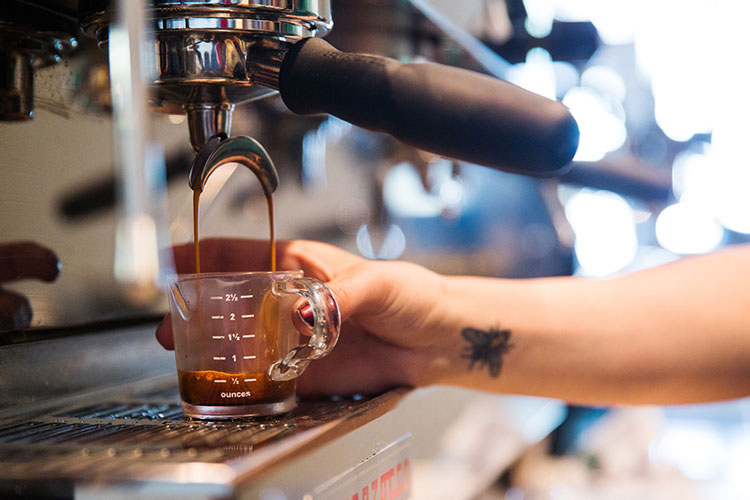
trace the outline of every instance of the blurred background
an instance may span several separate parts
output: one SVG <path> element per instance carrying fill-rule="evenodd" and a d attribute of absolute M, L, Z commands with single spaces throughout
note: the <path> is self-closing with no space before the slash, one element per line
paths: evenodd
<path fill-rule="evenodd" d="M 324 240 L 369 258 L 410 260 L 444 273 L 520 278 L 561 274 L 603 278 L 750 241 L 750 171 L 746 151 L 750 115 L 749 4 L 728 0 L 466 0 L 462 1 L 334 0 L 335 28 L 327 39 L 341 50 L 382 54 L 405 61 L 431 60 L 495 74 L 532 91 L 563 102 L 577 119 L 582 134 L 572 170 L 560 179 L 532 179 L 433 156 L 328 116 L 300 117 L 289 113 L 277 96 L 241 106 L 235 111 L 233 133 L 254 136 L 267 148 L 282 179 L 276 197 L 278 237 Z M 26 281 L 2 286 L 28 298 L 34 313 L 29 325 L 0 336 L 41 336 L 75 326 L 159 318 L 168 307 L 159 286 L 135 290 L 117 279 L 115 237 L 118 212 L 107 54 L 83 38 L 74 52 L 36 73 L 34 120 L 16 123 L 0 122 L 0 243 L 31 240 L 55 250 L 63 267 L 55 283 Z M 485 498 L 748 498 L 750 454 L 750 402 L 741 401 L 688 408 L 569 409 L 564 424 L 483 494 Z M 156 151 L 151 184 L 162 196 L 154 204 L 162 247 L 192 240 L 192 199 L 186 176 L 192 159 L 184 115 L 149 115 Z M 267 238 L 268 222 L 261 186 L 243 170 L 228 166 L 215 173 L 202 199 L 201 236 Z"/>

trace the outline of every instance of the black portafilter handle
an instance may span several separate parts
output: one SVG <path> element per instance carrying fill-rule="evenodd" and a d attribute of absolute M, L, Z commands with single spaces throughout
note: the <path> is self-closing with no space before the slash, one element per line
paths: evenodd
<path fill-rule="evenodd" d="M 554 176 L 565 172 L 577 149 L 579 133 L 577 124 L 565 106 L 499 79 L 463 69 L 431 63 L 401 63 L 392 59 L 376 56 L 340 52 L 322 39 L 309 38 L 296 43 L 284 56 L 279 77 L 280 93 L 289 110 L 299 114 L 328 113 L 367 129 L 387 133 L 412 146 L 444 156 L 512 172 L 534 176 Z"/>

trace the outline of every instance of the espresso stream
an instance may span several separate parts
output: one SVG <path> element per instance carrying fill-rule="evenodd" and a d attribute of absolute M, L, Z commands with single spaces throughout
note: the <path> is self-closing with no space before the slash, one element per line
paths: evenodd
<path fill-rule="evenodd" d="M 265 373 L 227 373 L 209 370 L 183 371 L 178 372 L 181 397 L 185 402 L 196 405 L 238 405 L 280 402 L 294 396 L 295 385 L 293 381 L 280 382 L 274 381 Z M 193 219 L 195 266 L 195 273 L 200 275 L 199 208 L 201 190 L 195 189 L 193 193 Z M 272 193 L 266 196 L 268 210 L 270 233 L 270 271 L 276 271 L 276 250 L 273 199 Z M 265 345 L 279 345 L 280 331 L 263 331 Z M 266 358 L 270 354 L 273 359 L 263 360 L 263 353 L 258 353 L 259 360 L 263 366 L 270 366 L 278 357 L 278 353 L 272 348 L 270 353 L 266 350 Z M 215 383 L 216 379 L 228 381 L 226 383 Z"/>
<path fill-rule="evenodd" d="M 195 274 L 201 274 L 200 263 L 199 225 L 199 205 L 201 190 L 195 189 L 193 192 L 193 220 L 194 242 L 195 268 Z M 276 269 L 276 250 L 275 231 L 273 194 L 267 194 L 266 198 L 268 210 L 269 223 L 270 271 L 275 273 Z"/>

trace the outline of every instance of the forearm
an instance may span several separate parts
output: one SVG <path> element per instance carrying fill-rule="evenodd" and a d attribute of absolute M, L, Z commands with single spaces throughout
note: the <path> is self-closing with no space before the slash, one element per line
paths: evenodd
<path fill-rule="evenodd" d="M 594 404 L 627 403 L 681 403 L 731 398 L 750 394 L 750 286 L 746 286 L 745 276 L 750 276 L 750 250 L 740 249 L 699 258 L 689 259 L 658 268 L 608 280 L 557 278 L 530 280 L 503 280 L 461 277 L 446 278 L 447 308 L 441 313 L 442 333 L 446 340 L 443 351 L 435 353 L 431 361 L 432 371 L 443 382 L 497 391 L 556 397 L 576 402 Z M 498 376 L 493 376 L 488 365 L 476 362 L 470 372 L 471 353 L 475 346 L 460 333 L 468 328 L 486 332 L 507 330 L 509 349 L 501 355 L 502 367 Z"/>

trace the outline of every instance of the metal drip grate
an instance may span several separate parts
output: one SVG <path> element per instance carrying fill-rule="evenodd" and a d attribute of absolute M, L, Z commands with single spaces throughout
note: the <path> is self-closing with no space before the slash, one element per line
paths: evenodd
<path fill-rule="evenodd" d="M 297 409 L 285 416 L 218 422 L 190 420 L 183 416 L 174 387 L 167 391 L 158 390 L 137 398 L 111 400 L 60 409 L 20 421 L 0 421 L 0 469 L 5 477 L 28 478 L 55 478 L 100 476 L 132 476 L 160 464 L 171 464 L 188 462 L 221 463 L 246 454 L 276 440 L 338 418 L 343 410 L 350 412 L 363 402 L 352 400 L 301 402 Z"/>

